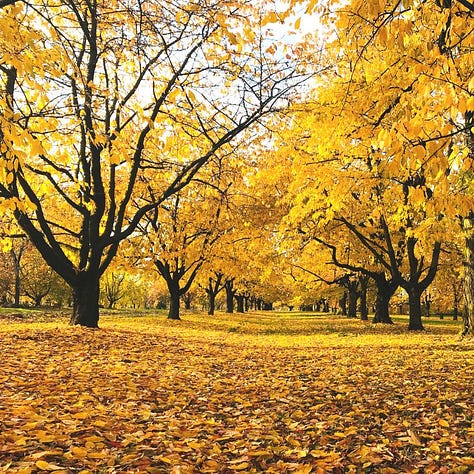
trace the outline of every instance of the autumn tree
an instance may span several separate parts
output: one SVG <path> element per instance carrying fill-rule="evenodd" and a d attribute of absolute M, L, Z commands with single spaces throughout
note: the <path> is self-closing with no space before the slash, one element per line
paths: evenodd
<path fill-rule="evenodd" d="M 207 275 L 207 281 L 205 286 L 203 286 L 204 289 L 208 298 L 208 314 L 212 316 L 215 314 L 216 303 L 216 299 L 218 295 L 224 288 L 225 283 L 223 280 L 224 274 L 220 271 L 214 270 Z"/>
<path fill-rule="evenodd" d="M 334 4 L 326 10 L 327 25 L 333 25 L 337 31 L 331 55 L 339 59 L 338 68 L 331 81 L 332 99 L 325 95 L 326 104 L 331 104 L 334 145 L 340 137 L 350 147 L 353 155 L 367 156 L 367 150 L 379 152 L 378 158 L 371 163 L 379 172 L 382 179 L 392 178 L 400 181 L 423 179 L 423 185 L 409 190 L 414 203 L 426 204 L 425 225 L 442 240 L 443 227 L 460 225 L 465 237 L 466 262 L 464 287 L 466 315 L 464 333 L 472 333 L 472 316 L 474 312 L 472 282 L 472 218 L 473 198 L 471 182 L 472 154 L 472 113 L 474 102 L 473 89 L 474 85 L 472 55 L 473 30 L 470 26 L 474 5 L 468 1 L 438 2 L 362 2 L 354 0 L 341 7 Z M 427 199 L 426 190 L 432 190 L 436 199 Z"/>
<path fill-rule="evenodd" d="M 0 48 L 2 52 L 0 109 L 1 173 L 0 194 L 4 208 L 11 209 L 18 223 L 47 262 L 71 287 L 75 299 L 71 323 L 94 327 L 98 326 L 99 279 L 115 256 L 120 243 L 132 235 L 143 217 L 186 186 L 213 156 L 226 152 L 229 143 L 283 102 L 296 84 L 304 79 L 295 66 L 296 56 L 269 56 L 265 52 L 273 40 L 263 37 L 264 29 L 254 23 L 261 18 L 247 2 L 239 5 L 224 0 L 212 5 L 201 3 L 141 1 L 133 5 L 119 1 L 63 0 L 59 2 L 2 2 Z M 178 140 L 181 146 L 178 155 L 174 146 Z M 150 203 L 150 186 L 155 199 Z"/>
<path fill-rule="evenodd" d="M 48 266 L 41 256 L 33 246 L 29 244 L 23 257 L 20 272 L 22 294 L 31 300 L 35 307 L 40 307 L 46 298 L 59 295 L 62 284 L 60 277 Z"/>
<path fill-rule="evenodd" d="M 218 191 L 215 199 L 209 194 L 209 190 L 216 191 L 203 183 L 191 183 L 186 189 L 177 193 L 166 201 L 152 213 L 146 214 L 143 225 L 139 226 L 143 236 L 143 246 L 148 249 L 143 259 L 152 263 L 161 277 L 165 280 L 169 291 L 170 303 L 168 319 L 180 319 L 180 300 L 190 289 L 200 269 L 223 231 L 220 227 L 220 218 L 223 202 Z"/>
<path fill-rule="evenodd" d="M 107 302 L 108 308 L 114 308 L 118 301 L 120 301 L 124 296 L 124 290 L 125 274 L 111 271 L 106 273 L 103 278 L 101 292 Z"/>
<path fill-rule="evenodd" d="M 474 8 L 470 1 L 436 2 L 363 2 L 355 0 L 343 4 L 309 2 L 308 11 L 324 11 L 325 28 L 335 32 L 326 52 L 337 67 L 328 73 L 327 80 L 315 96 L 316 107 L 307 107 L 318 118 L 317 134 L 306 133 L 306 142 L 312 145 L 301 147 L 305 135 L 300 135 L 300 143 L 293 142 L 314 164 L 338 159 L 342 168 L 365 161 L 383 185 L 390 182 L 400 184 L 420 179 L 420 185 L 411 186 L 408 192 L 411 205 L 423 209 L 424 217 L 416 222 L 417 230 L 407 227 L 404 213 L 394 213 L 407 231 L 407 239 L 412 235 L 417 239 L 432 238 L 433 252 L 424 247 L 425 259 L 430 255 L 437 260 L 436 241 L 442 242 L 446 227 L 463 225 L 466 238 L 466 263 L 471 259 L 471 223 L 473 200 L 471 180 L 472 156 L 473 61 L 472 50 L 473 32 L 469 22 Z M 471 266 L 468 262 L 466 266 L 465 296 L 467 309 L 472 305 Z M 337 211 L 340 194 L 346 190 L 357 191 L 351 186 L 341 187 L 338 177 L 332 185 L 340 192 L 327 199 Z M 471 332 L 467 310 L 466 332 Z M 329 179 L 322 175 L 318 179 L 327 181 L 329 190 Z M 412 260 L 413 268 L 418 265 Z"/>

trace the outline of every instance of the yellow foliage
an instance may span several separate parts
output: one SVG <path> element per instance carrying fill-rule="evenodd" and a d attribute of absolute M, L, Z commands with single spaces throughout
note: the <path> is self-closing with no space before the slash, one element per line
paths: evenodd
<path fill-rule="evenodd" d="M 163 472 L 322 472 L 376 469 L 381 472 L 402 471 L 409 461 L 411 469 L 460 469 L 473 463 L 469 456 L 470 430 L 465 421 L 471 419 L 470 394 L 474 388 L 469 369 L 474 359 L 474 346 L 466 342 L 461 361 L 455 344 L 457 326 L 432 324 L 425 335 L 407 335 L 399 326 L 383 327 L 342 318 L 296 313 L 251 313 L 243 316 L 218 314 L 211 319 L 202 314 L 189 315 L 177 326 L 156 315 L 103 317 L 103 330 L 74 329 L 59 321 L 29 324 L 4 321 L 0 328 L 4 350 L 0 398 L 5 420 L 0 437 L 3 464 L 11 472 L 43 471 L 60 472 L 138 471 Z"/>

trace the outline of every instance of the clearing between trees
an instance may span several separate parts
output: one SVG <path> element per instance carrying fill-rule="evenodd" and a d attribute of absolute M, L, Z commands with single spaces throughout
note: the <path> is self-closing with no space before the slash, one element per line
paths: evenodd
<path fill-rule="evenodd" d="M 60 318 L 43 316 L 39 322 L 3 318 L 0 333 L 2 368 L 0 375 L 0 473 L 233 473 L 237 472 L 298 473 L 474 473 L 474 342 L 459 340 L 460 323 L 429 319 L 424 334 L 406 334 L 406 321 L 395 318 L 395 326 L 382 326 L 344 318 L 302 313 L 253 313 L 244 315 L 218 315 L 211 318 L 203 314 L 186 314 L 184 322 L 166 321 L 163 315 L 106 315 L 101 318 L 102 330 L 70 327 Z"/>

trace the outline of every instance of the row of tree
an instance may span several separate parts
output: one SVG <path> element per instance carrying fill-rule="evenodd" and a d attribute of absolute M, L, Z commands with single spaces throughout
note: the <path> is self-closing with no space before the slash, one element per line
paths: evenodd
<path fill-rule="evenodd" d="M 410 329 L 422 329 L 420 298 L 430 285 L 457 288 L 459 261 L 464 260 L 465 333 L 474 332 L 474 208 L 471 164 L 474 153 L 474 32 L 468 27 L 474 8 L 465 0 L 440 4 L 435 1 L 406 3 L 353 0 L 342 9 L 338 3 L 293 2 L 287 7 L 219 1 L 211 6 L 203 2 L 141 0 L 133 5 L 126 1 L 66 0 L 37 3 L 20 0 L 0 3 L 1 94 L 0 99 L 0 187 L 4 237 L 24 233 L 50 267 L 73 291 L 73 323 L 96 327 L 99 320 L 100 279 L 108 270 L 156 272 L 165 280 L 170 296 L 170 317 L 179 318 L 179 302 L 200 279 L 211 300 L 222 290 L 241 307 L 246 300 L 302 302 L 309 292 L 316 301 L 332 283 L 347 290 L 350 315 L 362 297 L 361 316 L 367 318 L 366 288 L 376 286 L 375 321 L 390 323 L 389 301 L 400 287 L 409 295 Z M 277 38 L 277 31 L 300 33 L 300 9 L 323 20 L 318 33 L 284 41 Z M 434 280 L 439 267 L 447 270 Z M 285 23 L 285 28 L 275 28 L 274 22 Z"/>

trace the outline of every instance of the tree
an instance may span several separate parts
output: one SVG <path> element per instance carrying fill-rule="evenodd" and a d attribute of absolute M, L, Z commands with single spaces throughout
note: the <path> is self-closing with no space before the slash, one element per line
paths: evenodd
<path fill-rule="evenodd" d="M 57 287 L 57 280 L 58 276 L 54 274 L 53 270 L 47 265 L 33 246 L 28 243 L 20 270 L 20 274 L 22 289 L 22 293 L 34 302 L 35 307 L 40 307 L 43 303 L 44 298 L 48 297 L 55 286 Z"/>
<path fill-rule="evenodd" d="M 465 326 L 464 333 L 473 335 L 474 308 L 472 219 L 473 197 L 471 177 L 473 141 L 474 74 L 472 50 L 473 31 L 470 27 L 474 6 L 470 1 L 391 3 L 361 2 L 354 0 L 326 16 L 327 21 L 338 28 L 337 38 L 334 42 L 334 53 L 340 60 L 333 82 L 339 82 L 339 94 L 333 89 L 333 110 L 340 110 L 332 116 L 351 124 L 340 127 L 343 137 L 350 137 L 354 149 L 382 150 L 383 156 L 372 163 L 378 168 L 381 177 L 399 176 L 400 181 L 417 175 L 423 177 L 427 186 L 439 198 L 427 204 L 427 221 L 431 220 L 432 233 L 442 234 L 435 221 L 442 227 L 460 225 L 465 237 L 465 270 L 464 274 Z M 424 199 L 419 189 L 418 196 L 419 201 Z"/>
<path fill-rule="evenodd" d="M 13 306 L 18 307 L 20 306 L 21 290 L 21 278 L 22 262 L 23 256 L 28 246 L 28 241 L 24 237 L 17 239 L 13 239 L 12 245 L 10 251 L 10 256 L 12 260 L 13 266 L 14 286 L 14 297 Z"/>
<path fill-rule="evenodd" d="M 139 227 L 144 238 L 143 243 L 149 250 L 141 261 L 151 261 L 160 275 L 166 281 L 170 298 L 169 319 L 180 319 L 180 301 L 192 286 L 202 266 L 212 252 L 215 244 L 225 232 L 226 223 L 222 223 L 221 214 L 226 213 L 224 208 L 226 197 L 225 189 L 220 189 L 220 179 L 216 178 L 218 182 L 211 186 L 211 180 L 191 182 L 186 188 L 170 198 L 152 213 L 147 214 L 144 219 L 144 224 Z"/>
<path fill-rule="evenodd" d="M 213 156 L 228 153 L 228 144 L 278 106 L 297 84 L 306 79 L 296 71 L 295 62 L 280 56 L 271 59 L 265 51 L 272 41 L 254 33 L 261 30 L 253 23 L 258 17 L 251 6 L 223 0 L 212 5 L 174 0 L 165 4 L 154 0 L 143 0 L 133 5 L 119 1 L 64 0 L 39 4 L 20 2 L 1 9 L 2 25 L 12 25 L 13 31 L 2 27 L 0 46 L 2 50 L 0 111 L 1 172 L 0 196 L 44 259 L 71 287 L 75 303 L 70 323 L 98 327 L 100 278 L 116 255 L 120 243 L 133 234 L 143 217 L 186 186 Z M 153 189 L 154 201 L 149 200 L 150 185 Z"/>
<path fill-rule="evenodd" d="M 218 271 L 212 275 L 208 277 L 207 285 L 204 289 L 208 297 L 208 315 L 215 315 L 215 304 L 217 295 L 221 292 L 224 288 L 223 280 L 224 274 Z"/>
<path fill-rule="evenodd" d="M 120 301 L 124 296 L 124 288 L 125 274 L 111 271 L 106 273 L 103 279 L 103 285 L 102 292 L 107 302 L 109 308 L 114 308 L 118 301 Z"/>

